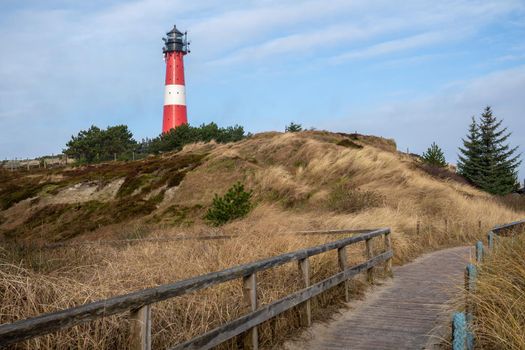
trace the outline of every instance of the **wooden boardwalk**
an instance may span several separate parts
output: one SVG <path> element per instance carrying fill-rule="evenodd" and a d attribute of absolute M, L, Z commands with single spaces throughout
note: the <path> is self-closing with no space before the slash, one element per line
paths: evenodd
<path fill-rule="evenodd" d="M 393 349 L 422 349 L 433 348 L 438 339 L 441 327 L 447 323 L 450 315 L 446 309 L 446 305 L 463 281 L 464 268 L 469 256 L 470 247 L 458 247 L 439 251 L 425 255 L 410 263 L 394 269 L 395 278 L 381 286 L 376 287 L 365 299 L 351 304 L 352 308 L 330 323 L 315 326 L 308 333 L 309 340 L 290 343 L 284 347 L 291 350 L 306 349 L 364 349 L 368 350 Z"/>

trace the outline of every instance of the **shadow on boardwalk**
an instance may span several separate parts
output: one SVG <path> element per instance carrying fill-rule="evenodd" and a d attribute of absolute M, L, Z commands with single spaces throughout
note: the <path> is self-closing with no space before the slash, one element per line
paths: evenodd
<path fill-rule="evenodd" d="M 355 301 L 350 304 L 351 309 L 343 312 L 339 317 L 329 323 L 316 325 L 304 334 L 303 339 L 285 344 L 285 349 L 291 350 L 308 349 L 389 349 L 418 349 L 433 348 L 444 331 L 439 328 L 447 324 L 449 316 L 446 305 L 457 292 L 463 281 L 464 268 L 469 256 L 470 247 L 459 247 L 439 251 L 425 255 L 410 263 L 394 269 L 394 279 L 374 288 L 363 300 Z"/>

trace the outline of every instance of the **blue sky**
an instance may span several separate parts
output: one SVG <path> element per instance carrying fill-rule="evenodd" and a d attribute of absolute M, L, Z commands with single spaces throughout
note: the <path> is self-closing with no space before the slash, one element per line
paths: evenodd
<path fill-rule="evenodd" d="M 489 104 L 514 134 L 509 141 L 525 152 L 525 73 L 525 1 L 508 0 L 378 1 L 361 0 L 277 1 L 219 1 L 139 0 L 133 1 L 1 0 L 0 10 L 0 158 L 23 158 L 59 152 L 71 136 L 93 124 L 102 127 L 123 123 L 128 124 L 137 139 L 155 136 L 161 131 L 164 81 L 161 37 L 175 24 L 190 34 L 192 53 L 185 57 L 188 115 L 191 125 L 214 121 L 221 125 L 241 124 L 249 131 L 282 130 L 291 120 L 318 129 L 372 134 L 396 139 L 399 149 L 422 153 L 434 140 L 444 148 L 448 161 L 455 162 L 458 147 L 472 115 L 478 115 Z M 521 177 L 525 176 L 525 165 L 521 166 Z"/>

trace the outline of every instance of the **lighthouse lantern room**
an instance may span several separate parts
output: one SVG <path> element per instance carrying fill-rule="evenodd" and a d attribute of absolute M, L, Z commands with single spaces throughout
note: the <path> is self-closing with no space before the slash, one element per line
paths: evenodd
<path fill-rule="evenodd" d="M 162 132 L 165 133 L 176 127 L 187 123 L 186 95 L 185 86 L 184 69 L 183 56 L 190 52 L 188 48 L 189 44 L 187 37 L 187 33 L 183 33 L 174 26 L 172 30 L 167 33 L 167 37 L 163 39 L 164 43 L 163 52 L 166 65 L 166 73 L 164 99 L 163 122 Z"/>

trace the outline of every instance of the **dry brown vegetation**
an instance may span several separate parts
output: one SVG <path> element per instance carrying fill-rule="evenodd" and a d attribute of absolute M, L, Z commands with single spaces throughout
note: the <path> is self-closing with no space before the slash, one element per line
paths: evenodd
<path fill-rule="evenodd" d="M 474 318 L 473 330 L 478 349 L 510 349 L 514 350 L 525 349 L 525 235 L 525 231 L 512 238 L 508 237 L 502 237 L 498 239 L 495 251 L 491 254 L 486 255 L 482 265 L 478 266 L 479 274 L 475 290 L 467 296 L 471 302 Z"/>
<path fill-rule="evenodd" d="M 429 250 L 472 242 L 494 224 L 511 221 L 523 216 L 524 212 L 458 181 L 433 175 L 421 169 L 417 159 L 397 152 L 392 141 L 374 137 L 318 132 L 264 133 L 233 144 L 198 144 L 186 146 L 181 152 L 134 162 L 121 162 L 66 170 L 42 171 L 21 176 L 8 173 L 0 174 L 0 200 L 4 209 L 0 214 L 0 231 L 4 236 L 0 274 L 0 322 L 4 323 L 110 296 L 174 281 L 335 239 L 338 236 L 306 237 L 289 234 L 293 230 L 386 227 L 392 227 L 396 263 L 401 263 Z M 241 296 L 240 282 L 236 281 L 156 305 L 153 309 L 153 342 L 156 347 L 172 345 L 207 330 L 246 311 L 240 304 Z M 95 245 L 46 249 L 27 245 L 64 240 L 76 241 L 117 238 L 210 234 L 218 232 L 206 225 L 202 218 L 215 193 L 223 193 L 238 180 L 254 191 L 255 209 L 245 218 L 226 225 L 219 232 L 238 235 L 236 239 L 213 241 L 150 242 L 121 246 Z M 20 344 L 20 348 L 124 348 L 128 339 L 126 315 L 109 318 Z M 259 276 L 263 305 L 299 287 L 296 265 L 290 264 L 264 273 Z M 268 348 L 298 326 L 297 314 L 291 312 L 263 326 L 260 339 Z M 336 256 L 325 254 L 312 260 L 313 280 L 318 281 L 336 269 Z M 336 291 L 316 299 L 318 304 L 337 306 L 341 299 Z M 354 247 L 349 258 L 354 262 L 360 261 L 364 247 Z M 317 318 L 325 316 L 321 308 L 313 308 Z M 415 234 L 418 219 L 421 223 L 420 235 Z M 363 286 L 356 281 L 356 292 Z"/>

